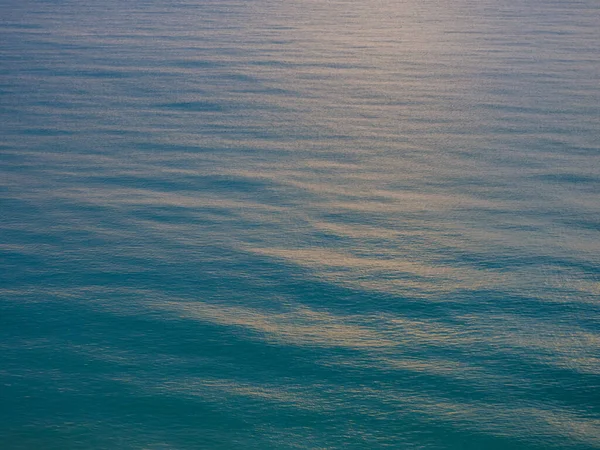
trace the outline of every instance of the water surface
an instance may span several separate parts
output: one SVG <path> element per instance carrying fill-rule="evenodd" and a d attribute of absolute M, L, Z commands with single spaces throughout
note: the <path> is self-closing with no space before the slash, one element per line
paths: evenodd
<path fill-rule="evenodd" d="M 322 449 L 600 449 L 600 11 L 596 0 L 289 1 L 255 0 L 0 1 L 0 352 L 0 447 L 7 449 Z"/>

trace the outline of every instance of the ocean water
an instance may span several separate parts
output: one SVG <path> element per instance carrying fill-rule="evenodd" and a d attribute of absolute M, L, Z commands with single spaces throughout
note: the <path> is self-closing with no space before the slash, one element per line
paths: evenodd
<path fill-rule="evenodd" d="M 600 449 L 600 5 L 597 0 L 476 0 L 168 0 L 0 0 L 0 449 L 16 449 Z"/>

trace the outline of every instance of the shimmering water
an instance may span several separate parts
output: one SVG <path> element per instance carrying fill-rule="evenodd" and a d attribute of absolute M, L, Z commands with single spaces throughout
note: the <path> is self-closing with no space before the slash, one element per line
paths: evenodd
<path fill-rule="evenodd" d="M 78 1 L 0 0 L 0 449 L 600 449 L 600 6 L 596 0 L 372 0 L 184 0 Z"/>

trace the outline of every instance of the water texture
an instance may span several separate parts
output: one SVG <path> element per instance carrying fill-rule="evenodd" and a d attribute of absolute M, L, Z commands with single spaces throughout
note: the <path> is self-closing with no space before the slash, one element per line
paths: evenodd
<path fill-rule="evenodd" d="M 16 449 L 600 449 L 600 6 L 596 0 L 360 0 L 130 0 L 0 0 L 0 449 Z"/>

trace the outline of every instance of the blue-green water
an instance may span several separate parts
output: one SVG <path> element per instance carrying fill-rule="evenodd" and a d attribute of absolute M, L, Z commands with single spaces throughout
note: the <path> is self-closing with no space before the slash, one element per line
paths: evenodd
<path fill-rule="evenodd" d="M 438 0 L 366 1 L 184 0 L 78 1 L 0 0 L 0 449 L 599 449 L 600 439 L 600 7 L 597 0 Z"/>

